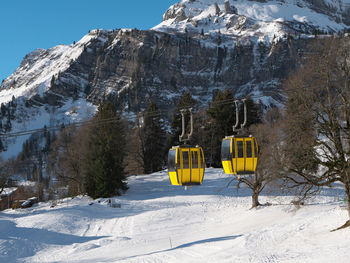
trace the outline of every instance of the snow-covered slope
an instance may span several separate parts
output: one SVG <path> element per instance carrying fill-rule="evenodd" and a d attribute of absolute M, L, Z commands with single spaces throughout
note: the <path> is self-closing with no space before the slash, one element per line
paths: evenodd
<path fill-rule="evenodd" d="M 60 77 L 60 81 L 66 81 L 76 86 L 80 93 L 88 83 L 87 76 L 83 75 L 69 75 L 69 79 L 65 76 L 60 76 L 60 74 L 66 71 L 82 54 L 94 42 L 98 42 L 102 47 L 106 40 L 104 37 L 106 32 L 99 30 L 95 30 L 87 34 L 78 42 L 71 45 L 60 45 L 46 50 L 38 49 L 28 54 L 23 60 L 20 65 L 13 74 L 3 81 L 0 92 L 0 104 L 8 105 L 14 99 L 16 106 L 12 123 L 11 132 L 22 131 L 36 129 L 41 129 L 45 126 L 52 126 L 84 120 L 91 118 L 96 110 L 96 106 L 86 101 L 85 96 L 80 96 L 76 99 L 69 97 L 65 97 L 60 94 L 56 93 L 52 87 L 55 81 Z M 7 151 L 1 154 L 3 158 L 15 157 L 21 150 L 23 142 L 30 136 L 23 136 L 6 140 Z M 55 97 L 55 101 L 41 101 L 44 96 L 50 96 Z M 32 107 L 28 106 L 29 101 L 37 107 Z M 2 115 L 2 126 L 6 122 Z"/>
<path fill-rule="evenodd" d="M 72 199 L 61 200 L 56 207 L 50 208 L 50 203 L 42 203 L 25 210 L 6 210 L 0 213 L 0 262 L 95 262 L 211 262 L 334 262 L 345 263 L 349 262 L 350 229 L 329 232 L 347 221 L 347 212 L 340 207 L 343 191 L 337 187 L 324 191 L 309 204 L 298 209 L 289 203 L 294 196 L 280 196 L 274 197 L 266 193 L 261 196 L 261 202 L 269 202 L 270 206 L 250 210 L 251 199 L 249 191 L 243 187 L 237 192 L 234 184 L 226 187 L 232 178 L 223 174 L 220 169 L 208 169 L 202 186 L 194 187 L 186 191 L 181 187 L 171 186 L 166 172 L 129 177 L 130 190 L 124 196 L 112 198 L 114 204 L 121 204 L 120 208 L 108 207 L 107 200 L 93 201 L 86 197 L 79 197 Z"/>
<path fill-rule="evenodd" d="M 265 41 L 270 42 L 275 39 L 281 38 L 287 34 L 312 34 L 315 29 L 325 32 L 337 32 L 342 30 L 347 27 L 344 12 L 348 9 L 349 5 L 348 0 L 343 1 L 339 0 L 319 1 L 313 1 L 292 0 L 255 1 L 238 0 L 183 0 L 169 8 L 163 17 L 163 22 L 153 28 L 155 30 L 170 32 L 174 31 L 191 32 L 210 34 L 220 33 L 237 37 L 251 37 L 255 36 L 260 41 Z"/>
<path fill-rule="evenodd" d="M 0 103 L 6 103 L 11 101 L 13 95 L 15 98 L 24 97 L 29 100 L 31 97 L 39 94 L 41 97 L 50 86 L 52 77 L 57 77 L 60 72 L 64 72 L 71 64 L 74 61 L 80 56 L 86 46 L 88 46 L 92 39 L 96 39 L 98 36 L 95 31 L 92 31 L 75 44 L 69 45 L 59 45 L 48 50 L 38 49 L 30 53 L 22 60 L 21 64 L 12 75 L 7 78 L 2 85 L 2 88 L 0 92 Z M 81 86 L 84 86 L 84 79 L 80 79 L 76 82 L 82 82 Z M 14 89 L 15 86 L 20 88 Z M 102 41 L 106 41 L 103 38 Z"/>

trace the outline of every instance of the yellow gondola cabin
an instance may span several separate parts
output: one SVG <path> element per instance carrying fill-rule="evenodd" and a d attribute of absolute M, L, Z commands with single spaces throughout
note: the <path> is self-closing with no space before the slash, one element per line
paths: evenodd
<path fill-rule="evenodd" d="M 221 157 L 223 168 L 226 174 L 244 175 L 245 174 L 254 174 L 256 169 L 258 157 L 258 147 L 257 142 L 255 137 L 249 136 L 229 136 L 224 138 L 222 142 L 221 153 Z"/>
<path fill-rule="evenodd" d="M 170 149 L 168 155 L 168 171 L 170 179 L 172 185 L 180 185 L 185 186 L 196 185 L 200 185 L 203 180 L 205 168 L 205 163 L 203 151 L 200 146 L 194 146 L 183 145 L 181 146 L 175 146 Z"/>

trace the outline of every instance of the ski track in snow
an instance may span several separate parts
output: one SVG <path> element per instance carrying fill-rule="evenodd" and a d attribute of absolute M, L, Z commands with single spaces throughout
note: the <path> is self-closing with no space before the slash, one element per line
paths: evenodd
<path fill-rule="evenodd" d="M 272 205 L 250 210 L 251 200 L 250 191 L 243 186 L 238 192 L 234 184 L 226 187 L 232 178 L 223 174 L 222 170 L 210 168 L 206 172 L 203 185 L 185 191 L 183 187 L 171 186 L 166 171 L 148 175 L 130 176 L 128 182 L 130 188 L 125 195 L 112 198 L 113 203 L 120 204 L 120 208 L 109 207 L 107 199 L 93 200 L 87 197 L 78 197 L 59 201 L 56 207 L 50 209 L 50 203 L 41 203 L 29 209 L 17 210 L 6 210 L 0 213 L 0 262 L 166 262 L 255 262 L 259 263 L 288 262 L 348 262 L 350 242 L 349 237 L 350 229 L 333 232 L 329 231 L 340 226 L 347 220 L 347 213 L 339 207 L 339 187 L 327 189 L 308 205 L 298 208 L 290 204 L 294 196 L 283 196 L 273 197 L 266 194 L 261 195 L 260 202 L 270 202 Z"/>

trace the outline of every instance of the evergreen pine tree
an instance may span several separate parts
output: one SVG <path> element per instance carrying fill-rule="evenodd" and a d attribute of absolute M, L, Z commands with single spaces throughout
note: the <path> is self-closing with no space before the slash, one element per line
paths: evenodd
<path fill-rule="evenodd" d="M 206 156 L 210 156 L 213 160 L 207 160 L 215 167 L 221 167 L 221 141 L 225 136 L 232 135 L 233 131 L 232 128 L 235 122 L 235 110 L 233 100 L 233 95 L 227 89 L 224 93 L 219 91 L 210 106 L 209 105 L 208 114 L 211 118 L 208 131 L 210 134 L 210 144 L 206 151 L 207 151 Z"/>
<path fill-rule="evenodd" d="M 51 139 L 51 135 L 50 131 L 48 131 L 45 137 L 45 145 L 43 151 L 45 152 L 49 152 L 52 140 Z"/>
<path fill-rule="evenodd" d="M 1 102 L 1 106 L 0 109 L 1 107 L 1 112 L 2 116 L 6 116 L 5 115 L 7 111 L 6 105 L 2 103 Z"/>
<path fill-rule="evenodd" d="M 5 149 L 4 145 L 1 138 L 0 139 L 0 152 L 4 151 Z"/>
<path fill-rule="evenodd" d="M 104 197 L 109 197 L 116 194 L 119 195 L 123 191 L 127 190 L 126 177 L 123 164 L 125 152 L 125 144 L 126 146 L 123 124 L 120 115 L 116 113 L 112 105 L 109 101 L 106 105 L 100 105 L 94 120 L 99 122 L 91 127 L 87 141 L 88 149 L 85 158 L 85 166 L 86 180 L 85 185 L 87 194 L 93 198 Z M 108 121 L 100 122 L 103 120 L 112 119 L 116 120 L 112 122 Z"/>
<path fill-rule="evenodd" d="M 166 135 L 165 131 L 164 124 L 161 119 L 160 113 L 154 101 L 152 101 L 145 113 L 144 122 L 143 133 L 144 139 L 142 140 L 144 143 L 143 151 L 144 171 L 146 174 L 155 172 L 161 170 L 164 164 L 165 160 L 165 149 Z"/>
<path fill-rule="evenodd" d="M 55 85 L 56 80 L 54 75 L 53 75 L 50 82 L 50 86 L 53 88 L 56 87 L 56 83 Z"/>
<path fill-rule="evenodd" d="M 75 86 L 73 90 L 73 95 L 72 96 L 74 101 L 76 101 L 79 97 L 78 90 L 79 89 Z"/>
<path fill-rule="evenodd" d="M 5 126 L 5 131 L 7 132 L 11 130 L 12 128 L 12 126 L 10 118 L 8 118 L 6 123 Z"/>

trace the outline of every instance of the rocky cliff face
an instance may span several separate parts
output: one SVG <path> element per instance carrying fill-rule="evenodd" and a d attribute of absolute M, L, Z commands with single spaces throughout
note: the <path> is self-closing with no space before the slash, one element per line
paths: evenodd
<path fill-rule="evenodd" d="M 324 12 L 314 13 L 317 8 L 328 9 L 317 1 L 293 1 L 291 6 L 291 0 L 277 1 L 233 1 L 185 0 L 171 7 L 165 14 L 162 23 L 151 30 L 93 30 L 80 41 L 69 46 L 59 46 L 46 50 L 36 50 L 26 56 L 17 70 L 2 83 L 0 91 L 0 102 L 7 106 L 0 114 L 0 130 L 5 133 L 32 128 L 41 128 L 45 125 L 56 125 L 63 122 L 70 122 L 90 118 L 100 100 L 112 100 L 121 111 L 135 113 L 146 108 L 151 100 L 155 100 L 158 106 L 169 113 L 175 107 L 177 100 L 184 91 L 190 91 L 201 107 L 206 107 L 218 90 L 229 89 L 238 97 L 249 94 L 260 100 L 265 106 L 279 105 L 283 102 L 280 92 L 281 81 L 293 70 L 298 67 L 312 30 L 316 28 L 313 23 L 306 23 L 292 12 L 301 8 L 305 14 L 312 14 L 306 20 L 321 21 L 319 29 L 333 31 L 344 29 L 347 22 L 346 8 L 342 7 L 342 12 L 332 14 L 342 20 L 338 24 L 333 16 L 328 16 Z M 279 12 L 283 14 L 288 8 L 293 11 L 279 19 L 272 16 Z M 16 144 L 21 145 L 21 141 L 15 140 Z M 291 21 L 287 17 L 294 17 Z"/>
<path fill-rule="evenodd" d="M 301 54 L 297 54 L 305 47 L 307 40 L 297 40 L 292 38 L 287 41 L 279 41 L 271 45 L 257 44 L 253 42 L 247 42 L 233 48 L 225 45 L 230 39 L 226 36 L 205 36 L 189 37 L 186 33 L 171 34 L 148 31 L 131 30 L 114 32 L 110 33 L 110 38 L 105 44 L 105 48 L 98 54 L 94 55 L 96 59 L 94 71 L 89 73 L 92 81 L 88 84 L 93 88 L 87 98 L 94 103 L 106 96 L 115 100 L 121 110 L 137 111 L 146 107 L 152 99 L 156 99 L 161 108 L 168 109 L 175 105 L 178 98 L 184 91 L 189 91 L 204 107 L 218 89 L 229 89 L 239 97 L 248 94 L 255 95 L 264 95 L 270 99 L 270 103 L 280 103 L 281 99 L 276 92 L 279 88 L 280 80 L 298 65 Z"/>
<path fill-rule="evenodd" d="M 224 35 L 204 36 L 200 35 L 191 37 L 185 33 L 171 34 L 153 31 L 133 30 L 95 31 L 88 34 L 90 41 L 83 45 L 78 42 L 72 49 L 80 47 L 81 53 L 74 59 L 63 54 L 56 57 L 56 49 L 50 50 L 37 50 L 27 56 L 23 61 L 19 69 L 2 84 L 2 92 L 19 89 L 24 86 L 28 87 L 24 93 L 14 93 L 15 97 L 25 99 L 28 107 L 52 106 L 59 107 L 63 106 L 68 99 L 85 98 L 94 104 L 105 99 L 115 100 L 121 110 L 136 111 L 146 108 L 151 99 L 155 99 L 161 107 L 168 107 L 174 104 L 183 91 L 189 91 L 200 101 L 205 104 L 211 99 L 216 90 L 229 89 L 239 96 L 247 94 L 272 96 L 271 91 L 278 89 L 280 80 L 296 67 L 301 54 L 296 54 L 305 47 L 307 40 L 303 40 L 291 38 L 287 41 L 278 41 L 269 45 L 247 41 L 234 47 L 224 44 L 231 42 L 230 38 Z M 39 61 L 44 66 L 39 68 L 42 77 L 41 82 L 35 80 L 36 74 L 30 74 L 31 70 Z M 51 62 L 56 68 L 47 70 Z M 64 63 L 59 61 L 62 57 L 68 59 Z M 281 102 L 275 95 L 276 100 L 271 102 Z M 23 75 L 24 71 L 28 71 L 28 75 Z"/>

